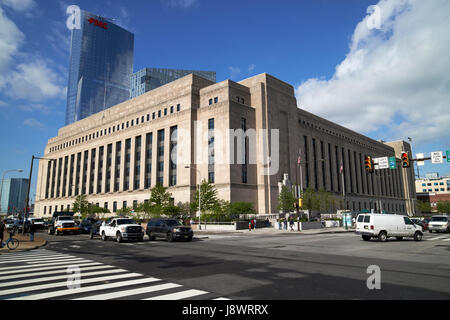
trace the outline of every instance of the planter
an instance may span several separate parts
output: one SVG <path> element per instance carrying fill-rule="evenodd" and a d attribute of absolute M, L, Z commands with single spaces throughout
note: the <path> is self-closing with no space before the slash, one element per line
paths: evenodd
<path fill-rule="evenodd" d="M 320 222 L 300 222 L 300 230 L 305 230 L 318 229 L 322 229 L 323 227 L 322 223 Z"/>

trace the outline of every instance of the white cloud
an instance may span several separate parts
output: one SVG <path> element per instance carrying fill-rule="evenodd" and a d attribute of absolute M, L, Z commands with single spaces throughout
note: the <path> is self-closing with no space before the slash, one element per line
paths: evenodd
<path fill-rule="evenodd" d="M 231 66 L 228 68 L 230 72 L 230 78 L 233 79 L 240 75 L 241 73 L 241 71 L 239 67 L 233 67 Z"/>
<path fill-rule="evenodd" d="M 19 46 L 25 41 L 25 36 L 17 27 L 4 13 L 4 12 L 0 6 L 0 74 L 6 74 L 13 62 L 15 54 L 17 53 Z M 5 78 L 2 76 L 0 79 L 0 88 L 1 88 Z"/>
<path fill-rule="evenodd" d="M 49 67 L 45 61 L 38 59 L 33 62 L 21 64 L 17 66 L 16 70 L 11 73 L 7 80 L 7 90 L 5 90 L 5 94 L 16 99 L 29 99 L 33 101 L 39 101 L 51 98 L 64 98 L 65 87 L 61 84 L 65 81 L 62 77 Z"/>
<path fill-rule="evenodd" d="M 382 0 L 377 4 L 381 10 L 381 29 L 369 29 L 367 25 L 368 15 L 356 26 L 347 56 L 336 68 L 336 72 L 331 79 L 325 80 L 314 78 L 306 81 L 297 87 L 296 93 L 299 107 L 359 132 L 379 134 L 383 130 L 383 139 L 405 139 L 409 136 L 418 142 L 423 142 L 450 137 L 450 132 L 446 129 L 450 121 L 450 38 L 447 33 L 450 28 L 450 2 L 446 0 Z"/>
<path fill-rule="evenodd" d="M 23 125 L 36 129 L 41 130 L 45 130 L 46 128 L 46 126 L 39 121 L 33 118 L 29 118 L 31 119 L 26 119 L 23 121 Z"/>
<path fill-rule="evenodd" d="M 169 6 L 173 8 L 180 8 L 184 9 L 192 7 L 198 5 L 198 0 L 166 0 L 162 2 L 166 3 Z"/>
<path fill-rule="evenodd" d="M 0 0 L 0 4 L 4 6 L 6 6 L 14 10 L 15 11 L 22 13 L 30 10 L 34 8 L 35 6 L 35 1 L 33 0 Z"/>

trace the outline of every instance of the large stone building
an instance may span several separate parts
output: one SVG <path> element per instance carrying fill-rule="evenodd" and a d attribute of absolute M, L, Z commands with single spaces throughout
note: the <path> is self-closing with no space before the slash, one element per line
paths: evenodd
<path fill-rule="evenodd" d="M 364 157 L 396 156 L 399 161 L 401 151 L 410 151 L 410 145 L 402 141 L 383 144 L 298 108 L 293 86 L 264 73 L 238 82 L 227 80 L 217 83 L 192 74 L 60 129 L 57 137 L 50 139 L 45 149 L 45 157 L 56 161 L 40 160 L 36 196 L 35 215 L 49 217 L 51 212 L 70 209 L 76 195 L 85 194 L 90 202 L 106 207 L 112 212 L 124 207 L 130 207 L 150 198 L 150 188 L 159 182 L 168 187 L 174 198 L 175 203 L 192 201 L 200 180 L 207 179 L 215 184 L 220 198 L 231 201 L 251 201 L 258 213 L 276 213 L 279 191 L 278 184 L 286 173 L 293 185 L 318 189 L 322 187 L 340 196 L 345 188 L 346 207 L 351 210 L 382 209 L 392 212 L 415 212 L 414 168 L 378 170 L 371 174 L 365 172 Z M 297 171 L 299 151 L 301 156 L 301 172 Z M 342 162 L 344 178 L 339 173 Z M 302 183 L 295 179 L 302 175 Z"/>

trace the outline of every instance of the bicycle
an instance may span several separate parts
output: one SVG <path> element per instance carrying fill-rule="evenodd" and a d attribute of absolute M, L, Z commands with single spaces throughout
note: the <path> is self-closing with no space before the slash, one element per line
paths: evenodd
<path fill-rule="evenodd" d="M 15 238 L 9 237 L 6 242 L 0 241 L 0 248 L 4 248 L 6 245 L 8 248 L 8 249 L 12 250 L 16 249 L 19 245 L 19 240 L 18 240 Z"/>

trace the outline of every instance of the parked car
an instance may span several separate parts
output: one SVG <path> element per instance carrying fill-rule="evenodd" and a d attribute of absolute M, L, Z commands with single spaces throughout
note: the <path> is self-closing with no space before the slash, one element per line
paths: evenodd
<path fill-rule="evenodd" d="M 54 212 L 52 222 L 48 228 L 48 234 L 53 234 L 57 235 L 71 233 L 76 235 L 79 231 L 78 227 L 75 222 L 73 216 L 73 212 Z"/>
<path fill-rule="evenodd" d="M 44 220 L 41 218 L 30 218 L 30 223 L 33 223 L 34 221 L 35 229 L 36 230 L 43 230 L 45 228 L 44 224 Z"/>
<path fill-rule="evenodd" d="M 11 219 L 7 219 L 4 221 L 5 225 L 5 226 L 8 231 L 12 229 L 14 226 L 15 220 Z"/>
<path fill-rule="evenodd" d="M 372 238 L 377 238 L 379 241 L 384 242 L 390 237 L 396 237 L 398 241 L 401 240 L 405 237 L 412 237 L 417 241 L 422 240 L 423 233 L 422 232 L 422 227 L 414 224 L 409 218 L 404 216 L 391 214 L 361 214 L 357 216 L 356 233 L 362 235 L 363 240 L 368 241 Z"/>
<path fill-rule="evenodd" d="M 151 242 L 157 238 L 164 238 L 171 242 L 175 240 L 182 239 L 186 241 L 191 241 L 193 237 L 193 231 L 191 227 L 182 225 L 179 220 L 171 219 L 152 219 L 147 223 L 146 233 L 149 237 Z"/>
<path fill-rule="evenodd" d="M 29 232 L 31 223 L 30 222 L 29 220 L 25 220 L 25 224 L 24 225 L 24 221 L 18 219 L 14 221 L 14 223 L 13 228 L 18 232 L 22 232 L 25 226 L 25 232 Z"/>
<path fill-rule="evenodd" d="M 444 215 L 434 215 L 436 216 L 432 216 L 430 221 L 428 225 L 428 229 L 431 234 L 433 231 L 440 232 L 450 232 L 450 228 L 448 216 Z"/>

